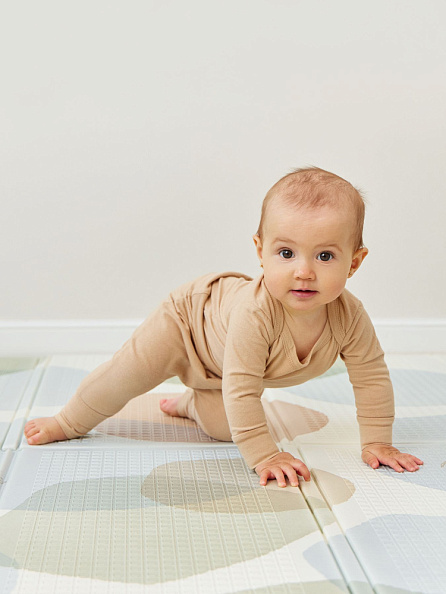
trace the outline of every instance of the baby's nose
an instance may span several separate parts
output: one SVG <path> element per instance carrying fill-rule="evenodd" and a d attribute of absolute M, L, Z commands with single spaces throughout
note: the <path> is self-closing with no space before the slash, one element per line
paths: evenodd
<path fill-rule="evenodd" d="M 305 261 L 300 261 L 296 267 L 295 272 L 295 276 L 296 278 L 305 279 L 310 279 L 314 278 L 314 273 L 313 269 L 310 264 L 310 263 L 304 260 Z"/>

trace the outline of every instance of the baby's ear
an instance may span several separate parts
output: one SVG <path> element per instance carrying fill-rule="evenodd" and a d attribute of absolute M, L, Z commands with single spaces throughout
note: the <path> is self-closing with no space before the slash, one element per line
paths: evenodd
<path fill-rule="evenodd" d="M 363 247 L 359 249 L 353 254 L 349 275 L 349 277 L 353 276 L 354 273 L 358 270 L 367 254 L 369 253 L 368 249 L 365 247 Z"/>
<path fill-rule="evenodd" d="M 253 241 L 254 241 L 256 247 L 257 255 L 260 261 L 261 264 L 262 262 L 262 244 L 260 236 L 257 234 L 256 233 L 253 237 Z"/>

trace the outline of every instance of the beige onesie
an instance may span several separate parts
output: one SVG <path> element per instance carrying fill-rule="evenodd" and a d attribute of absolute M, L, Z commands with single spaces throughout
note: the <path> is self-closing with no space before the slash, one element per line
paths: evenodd
<path fill-rule="evenodd" d="M 384 357 L 370 320 L 360 301 L 346 290 L 334 301 L 328 304 L 328 319 L 322 334 L 306 358 L 299 361 L 281 303 L 272 297 L 265 286 L 263 275 L 255 279 L 235 272 L 208 274 L 178 288 L 144 321 L 111 360 L 100 366 L 84 379 L 73 397 L 56 417 L 69 438 L 83 435 L 103 420 L 119 411 L 131 398 L 149 391 L 169 377 L 178 376 L 189 389 L 179 402 L 178 412 L 197 421 L 206 433 L 217 439 L 234 441 L 251 469 L 280 452 L 268 430 L 260 398 L 265 387 L 286 387 L 302 383 L 323 373 L 331 367 L 339 355 L 345 361 L 355 396 L 362 448 L 372 443 L 392 444 L 392 425 L 394 417 L 393 391 Z"/>

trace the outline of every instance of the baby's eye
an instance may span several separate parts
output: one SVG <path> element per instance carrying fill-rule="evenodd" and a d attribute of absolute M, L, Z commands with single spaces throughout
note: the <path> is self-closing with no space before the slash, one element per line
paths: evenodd
<path fill-rule="evenodd" d="M 283 258 L 288 259 L 292 258 L 294 254 L 293 253 L 291 250 L 287 249 L 281 249 L 279 253 Z"/>
<path fill-rule="evenodd" d="M 334 257 L 332 253 L 328 252 L 323 252 L 318 255 L 318 258 L 320 261 L 327 262 L 329 261 Z"/>

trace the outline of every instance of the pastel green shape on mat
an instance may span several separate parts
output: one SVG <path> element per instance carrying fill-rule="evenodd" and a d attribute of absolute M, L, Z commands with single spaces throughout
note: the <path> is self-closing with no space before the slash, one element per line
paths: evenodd
<path fill-rule="evenodd" d="M 277 594 L 334 594 L 347 591 L 343 583 L 337 580 L 331 580 L 330 582 L 326 581 L 295 583 L 297 584 L 290 583 L 271 586 L 262 588 L 238 591 L 233 594 L 269 594 L 273 592 Z M 383 585 L 377 585 L 375 591 L 381 594 L 425 594 L 423 592 L 397 588 Z M 350 591 L 356 594 L 369 594 L 373 591 L 368 583 L 353 581 L 349 583 Z"/>
<path fill-rule="evenodd" d="M 337 594 L 346 593 L 349 591 L 341 580 L 332 580 L 330 581 L 302 582 L 303 583 L 288 583 L 280 584 L 253 589 L 238 591 L 233 594 L 320 594 Z M 360 590 L 355 590 L 355 594 L 359 594 Z M 369 588 L 365 593 L 370 594 L 370 588 Z"/>
<path fill-rule="evenodd" d="M 35 368 L 39 360 L 40 359 L 34 358 L 12 358 L 0 358 L 0 375 L 4 375 L 21 371 L 30 370 Z"/>
<path fill-rule="evenodd" d="M 207 481 L 206 461 L 193 462 L 176 462 L 158 466 L 147 476 L 113 477 L 64 482 L 37 491 L 22 504 L 0 518 L 0 564 L 38 572 L 94 578 L 109 581 L 151 584 L 188 577 L 265 555 L 318 530 L 299 489 L 264 488 L 241 481 L 242 485 L 224 478 L 230 475 L 229 465 L 244 464 L 241 460 L 221 461 L 222 481 Z"/>

